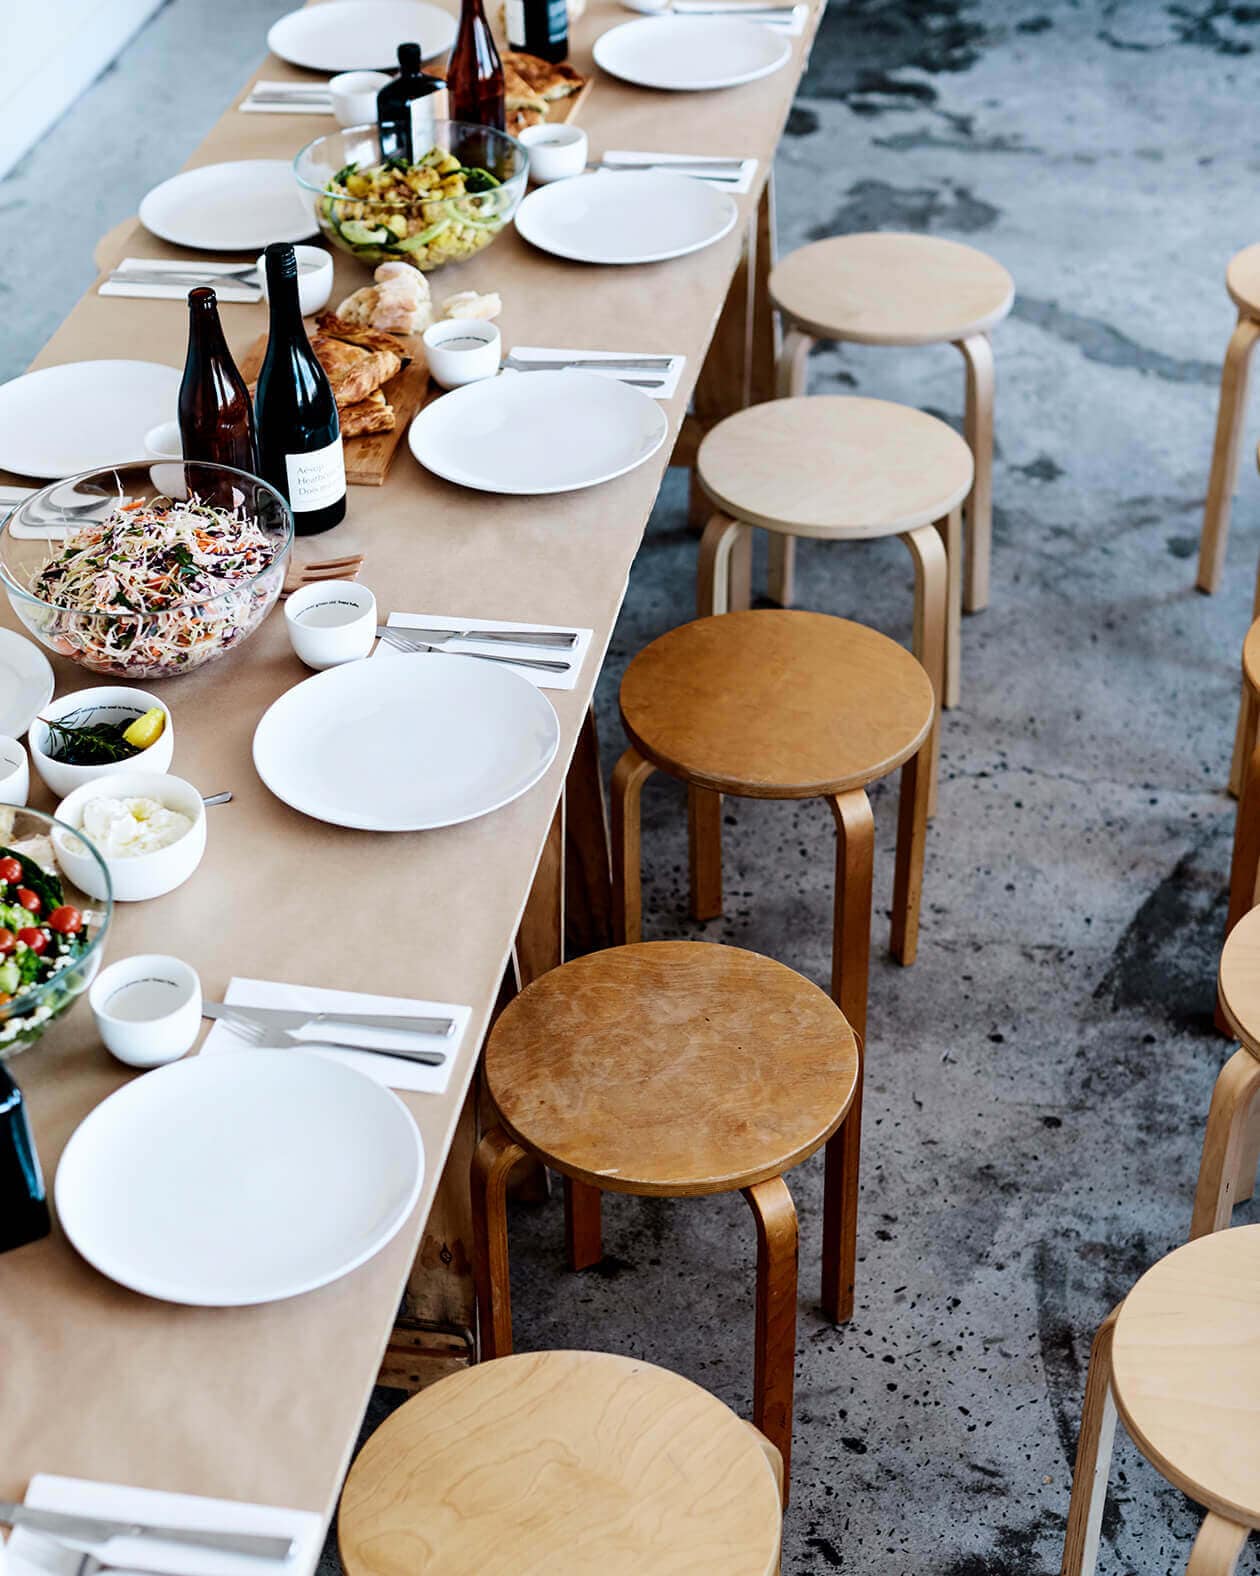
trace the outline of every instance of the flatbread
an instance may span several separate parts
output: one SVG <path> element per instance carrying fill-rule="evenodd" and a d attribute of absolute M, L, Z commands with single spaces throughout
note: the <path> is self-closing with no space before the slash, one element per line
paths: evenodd
<path fill-rule="evenodd" d="M 547 102 L 554 102 L 580 92 L 588 80 L 566 62 L 553 63 L 523 52 L 509 51 L 502 55 L 506 78 L 510 72 L 523 84 L 522 90 Z"/>
<path fill-rule="evenodd" d="M 396 416 L 393 408 L 380 390 L 376 390 L 366 399 L 339 409 L 342 438 L 392 431 L 396 424 Z"/>
<path fill-rule="evenodd" d="M 327 375 L 339 410 L 344 410 L 366 400 L 385 383 L 399 372 L 408 359 L 404 346 L 382 331 L 344 321 L 332 313 L 323 313 L 317 319 L 317 332 L 311 339 L 311 346 Z"/>

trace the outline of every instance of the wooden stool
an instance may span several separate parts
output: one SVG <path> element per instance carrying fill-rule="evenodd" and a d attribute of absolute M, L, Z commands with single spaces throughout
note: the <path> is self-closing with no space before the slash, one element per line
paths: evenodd
<path fill-rule="evenodd" d="M 779 1568 L 781 1517 L 774 1448 L 712 1395 L 686 1379 L 641 1361 L 596 1352 L 547 1351 L 486 1362 L 440 1381 L 402 1405 L 371 1436 L 351 1468 L 341 1500 L 337 1535 L 346 1576 L 695 1576 L 699 1571 L 731 1576 L 769 1576 Z"/>
<path fill-rule="evenodd" d="M 789 397 L 805 393 L 807 356 L 814 341 L 827 340 L 882 346 L 910 346 L 952 342 L 962 354 L 966 370 L 965 435 L 974 458 L 975 478 L 967 511 L 967 564 L 963 605 L 969 613 L 983 609 L 989 600 L 994 389 L 994 360 L 988 332 L 1012 310 L 1015 283 L 1003 266 L 974 248 L 935 237 L 890 231 L 833 237 L 803 247 L 776 265 L 769 278 L 770 297 L 784 320 L 785 334 L 778 367 L 778 394 Z M 792 596 L 792 539 L 772 537 L 772 595 L 788 606 Z"/>
<path fill-rule="evenodd" d="M 1251 1529 L 1260 1524 L 1260 1228 L 1253 1225 L 1207 1235 L 1178 1249 L 1148 1270 L 1099 1330 L 1092 1346 L 1061 1576 L 1091 1576 L 1096 1562 L 1117 1409 L 1139 1451 L 1166 1480 L 1207 1510 L 1187 1567 L 1188 1576 L 1229 1576 Z"/>
<path fill-rule="evenodd" d="M 1236 486 L 1240 441 L 1252 355 L 1260 335 L 1260 244 L 1254 244 L 1234 256 L 1227 267 L 1226 288 L 1238 311 L 1237 322 L 1226 351 L 1198 564 L 1197 587 L 1208 594 L 1218 590 L 1224 561 L 1232 497 Z M 1260 581 L 1257 587 L 1257 616 L 1260 616 Z"/>
<path fill-rule="evenodd" d="M 823 1274 L 836 1276 L 841 1234 L 857 1206 L 845 1174 L 848 1114 L 858 1082 L 859 1054 L 854 1033 L 825 993 L 780 963 L 741 949 L 697 942 L 657 942 L 590 954 L 539 977 L 506 1008 L 489 1035 L 484 1058 L 484 1080 L 502 1123 L 482 1140 L 472 1166 L 475 1261 L 482 1351 L 491 1358 L 512 1351 L 505 1188 L 512 1167 L 527 1153 L 565 1175 L 569 1260 L 579 1269 L 600 1259 L 599 1189 L 644 1196 L 689 1197 L 741 1190 L 755 1217 L 758 1245 L 753 1420 L 789 1464 L 795 1348 L 797 1223 L 783 1174 L 827 1143 Z"/>
<path fill-rule="evenodd" d="M 1257 754 L 1257 723 L 1260 718 L 1260 620 L 1249 629 L 1244 643 L 1242 658 L 1243 683 L 1231 781 L 1239 800 L 1236 816 L 1230 879 L 1226 933 L 1227 937 L 1241 917 L 1256 905 L 1260 889 L 1260 758 Z"/>
<path fill-rule="evenodd" d="M 1230 931 L 1221 956 L 1218 980 L 1218 1023 L 1237 1037 L 1242 1046 L 1223 1068 L 1213 1089 L 1196 1190 L 1190 1235 L 1192 1239 L 1228 1227 L 1234 1205 L 1253 1197 L 1260 1155 L 1260 908 L 1251 908 Z"/>
<path fill-rule="evenodd" d="M 944 705 L 957 704 L 959 684 L 959 622 L 961 587 L 961 503 L 972 487 L 973 465 L 968 446 L 944 422 L 909 407 L 880 400 L 822 396 L 766 402 L 726 418 L 704 438 L 697 456 L 697 476 L 705 492 L 721 512 L 708 522 L 700 546 L 697 613 L 702 617 L 747 602 L 742 585 L 731 595 L 732 573 L 742 578 L 744 567 L 735 550 L 750 526 L 763 527 L 777 540 L 806 536 L 840 541 L 898 535 L 910 551 L 915 570 L 914 648 Z M 744 547 L 744 561 L 750 562 L 750 543 Z"/>

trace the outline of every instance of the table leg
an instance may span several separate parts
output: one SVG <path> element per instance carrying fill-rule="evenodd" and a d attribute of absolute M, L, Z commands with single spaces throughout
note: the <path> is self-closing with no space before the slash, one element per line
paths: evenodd
<path fill-rule="evenodd" d="M 565 956 L 576 957 L 613 945 L 611 866 L 607 813 L 594 708 L 589 709 L 582 727 L 566 782 L 564 929 Z"/>
<path fill-rule="evenodd" d="M 540 859 L 517 933 L 514 955 L 518 987 L 523 989 L 542 974 L 561 965 L 564 960 L 565 884 L 565 794 L 562 793 Z"/>

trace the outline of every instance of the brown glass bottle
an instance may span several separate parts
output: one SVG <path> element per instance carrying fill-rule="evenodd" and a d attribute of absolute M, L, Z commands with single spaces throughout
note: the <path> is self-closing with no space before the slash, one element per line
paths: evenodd
<path fill-rule="evenodd" d="M 460 22 L 447 69 L 447 81 L 451 119 L 463 123 L 487 125 L 501 132 L 505 130 L 505 92 L 503 67 L 480 0 L 461 0 Z"/>
<path fill-rule="evenodd" d="M 254 418 L 247 387 L 229 351 L 220 323 L 215 292 L 207 287 L 188 292 L 189 328 L 187 356 L 178 399 L 179 423 L 184 459 L 229 465 L 257 476 L 259 463 Z"/>

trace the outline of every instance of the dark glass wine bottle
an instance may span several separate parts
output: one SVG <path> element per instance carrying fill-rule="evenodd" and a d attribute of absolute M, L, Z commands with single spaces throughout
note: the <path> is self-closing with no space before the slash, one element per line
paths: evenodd
<path fill-rule="evenodd" d="M 0 1252 L 6 1252 L 47 1236 L 52 1228 L 41 1169 L 29 1127 L 21 1091 L 0 1061 Z"/>
<path fill-rule="evenodd" d="M 289 501 L 298 535 L 313 535 L 340 524 L 346 512 L 346 480 L 338 411 L 328 378 L 311 348 L 301 316 L 295 254 L 291 244 L 274 242 L 265 249 L 265 263 L 270 312 L 269 338 L 258 382 L 255 406 L 262 477 Z"/>
<path fill-rule="evenodd" d="M 398 46 L 399 75 L 377 93 L 377 114 L 381 151 L 383 158 L 402 158 L 412 162 L 419 160 L 433 147 L 435 139 L 434 95 L 444 86 L 440 79 L 428 76 L 421 70 L 421 47 L 414 43 L 403 43 Z"/>
<path fill-rule="evenodd" d="M 188 292 L 189 326 L 187 354 L 178 400 L 178 416 L 184 459 L 233 466 L 252 474 L 258 474 L 258 455 L 253 414 L 247 387 L 228 349 L 219 317 L 216 294 L 211 288 L 198 288 Z"/>
<path fill-rule="evenodd" d="M 568 15 L 567 0 L 506 0 L 506 32 L 510 48 L 556 63 L 566 59 L 568 52 Z"/>
<path fill-rule="evenodd" d="M 447 69 L 447 82 L 450 104 L 450 118 L 459 122 L 489 126 L 499 131 L 505 131 L 505 89 L 502 63 L 483 9 L 482 0 L 461 0 L 460 22 Z"/>

